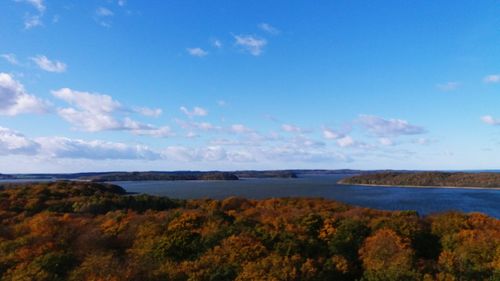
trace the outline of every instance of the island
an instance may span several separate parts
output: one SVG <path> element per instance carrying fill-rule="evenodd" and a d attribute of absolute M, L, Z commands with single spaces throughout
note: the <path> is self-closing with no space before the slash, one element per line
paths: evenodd
<path fill-rule="evenodd" d="M 289 170 L 272 170 L 262 171 L 252 170 L 248 170 L 246 171 L 239 171 L 233 172 L 240 178 L 298 178 L 297 174 L 293 171 Z"/>
<path fill-rule="evenodd" d="M 185 172 L 120 172 L 97 174 L 99 175 L 83 176 L 79 177 L 80 180 L 88 180 L 96 182 L 128 181 L 158 181 L 162 180 L 166 181 L 187 180 L 238 180 L 239 178 L 234 173 L 222 172 L 193 172 L 187 171 Z"/>
<path fill-rule="evenodd" d="M 14 176 L 6 174 L 0 174 L 0 180 L 12 179 L 16 178 Z"/>
<path fill-rule="evenodd" d="M 73 281 L 88 280 L 275 280 L 279 281 L 296 280 L 359 280 L 374 281 L 387 280 L 404 281 L 431 280 L 499 280 L 500 244 L 500 220 L 478 213 L 452 212 L 421 217 L 415 211 L 383 211 L 351 206 L 331 200 L 316 198 L 279 198 L 259 200 L 232 197 L 221 200 L 204 199 L 184 200 L 141 194 L 130 195 L 120 186 L 86 181 L 59 181 L 16 185 L 0 184 L 0 280 L 69 280 Z"/>
<path fill-rule="evenodd" d="M 500 173 L 486 172 L 471 173 L 461 172 L 442 172 L 431 171 L 427 172 L 388 172 L 364 174 L 358 175 L 343 179 L 339 181 L 340 184 L 361 185 L 401 186 L 428 187 L 458 187 L 481 188 L 500 188 Z"/>

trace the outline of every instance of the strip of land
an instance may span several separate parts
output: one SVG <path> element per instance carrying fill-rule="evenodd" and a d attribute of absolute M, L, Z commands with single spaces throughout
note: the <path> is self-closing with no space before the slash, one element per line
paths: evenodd
<path fill-rule="evenodd" d="M 0 174 L 0 180 L 38 180 L 42 179 L 51 180 L 79 180 L 99 182 L 126 181 L 152 181 L 159 180 L 164 181 L 187 180 L 235 180 L 247 178 L 296 178 L 300 175 L 304 174 L 311 175 L 324 175 L 347 174 L 358 174 L 362 171 L 356 170 L 341 169 L 343 170 L 266 170 L 262 171 L 254 170 L 230 171 L 141 171 L 129 172 L 121 171 L 99 172 L 75 173 L 59 173 L 51 174 L 43 173 L 21 174 Z"/>
<path fill-rule="evenodd" d="M 473 189 L 491 189 L 500 190 L 500 173 L 485 172 L 481 173 L 474 173 L 456 172 L 452 173 L 446 172 L 408 172 L 404 173 L 398 172 L 382 172 L 384 173 L 363 174 L 343 179 L 338 183 L 343 184 L 355 185 L 378 186 L 416 187 L 423 188 L 450 188 Z"/>

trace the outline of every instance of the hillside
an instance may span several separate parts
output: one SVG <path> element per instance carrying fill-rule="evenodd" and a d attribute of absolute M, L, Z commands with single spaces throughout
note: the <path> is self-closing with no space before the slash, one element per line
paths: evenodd
<path fill-rule="evenodd" d="M 414 211 L 388 212 L 350 206 L 329 200 L 317 199 L 286 199 L 250 200 L 239 198 L 228 198 L 224 200 L 190 200 L 186 201 L 146 195 L 129 196 L 121 187 L 88 182 L 57 182 L 0 187 L 0 281 L 21 280 L 218 280 L 367 280 L 498 280 L 500 276 L 500 221 L 480 214 L 447 213 L 421 218 Z"/>
<path fill-rule="evenodd" d="M 439 172 L 414 172 L 410 173 L 390 172 L 382 172 L 384 173 L 364 174 L 355 176 L 341 180 L 339 183 L 344 184 L 357 184 L 378 185 L 411 186 L 437 186 L 460 187 L 482 187 L 487 188 L 500 187 L 500 173 L 482 172 L 484 173 L 467 173 L 459 172 L 455 173 Z"/>

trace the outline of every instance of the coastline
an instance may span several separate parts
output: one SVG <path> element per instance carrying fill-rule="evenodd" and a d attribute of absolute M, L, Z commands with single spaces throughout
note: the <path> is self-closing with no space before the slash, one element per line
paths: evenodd
<path fill-rule="evenodd" d="M 387 185 L 379 184 L 359 184 L 343 183 L 340 181 L 338 181 L 337 184 L 342 185 L 346 185 L 367 186 L 371 186 L 384 187 L 393 188 L 397 187 L 406 188 L 432 188 L 455 189 L 459 189 L 480 190 L 499 190 L 500 192 L 500 187 L 467 187 L 447 186 L 427 186 L 407 185 L 393 185 L 385 184 Z"/>

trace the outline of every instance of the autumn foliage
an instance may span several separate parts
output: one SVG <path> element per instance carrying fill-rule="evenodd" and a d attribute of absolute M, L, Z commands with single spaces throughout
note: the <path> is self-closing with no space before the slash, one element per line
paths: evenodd
<path fill-rule="evenodd" d="M 224 200 L 175 200 L 163 197 L 127 194 L 120 187 L 86 182 L 58 182 L 9 187 L 0 190 L 0 280 L 218 280 L 363 280 L 367 281 L 416 280 L 500 280 L 500 221 L 481 214 L 444 213 L 422 218 L 412 211 L 395 212 L 379 211 L 355 207 L 324 199 L 284 199 L 250 200 L 239 198 L 228 198 Z"/>

